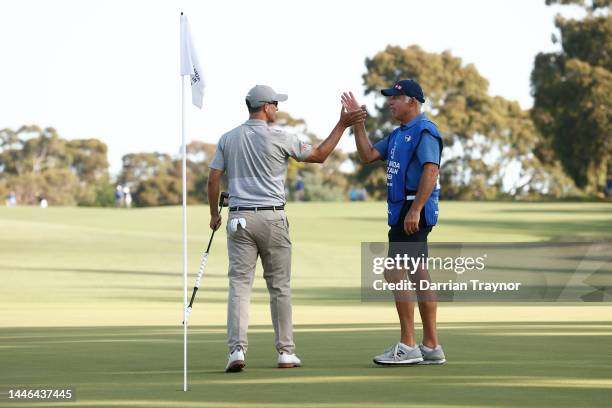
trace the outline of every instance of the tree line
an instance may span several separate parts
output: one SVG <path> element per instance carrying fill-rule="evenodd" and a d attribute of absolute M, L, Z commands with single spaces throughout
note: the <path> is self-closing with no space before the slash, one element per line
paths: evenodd
<path fill-rule="evenodd" d="M 552 38 L 562 46 L 559 52 L 537 54 L 531 76 L 534 107 L 524 111 L 517 102 L 488 94 L 488 83 L 473 64 L 467 64 L 449 52 L 430 53 L 415 45 L 404 47 L 391 45 L 365 61 L 366 71 L 363 75 L 365 93 L 375 99 L 366 124 L 372 142 L 380 140 L 396 126 L 378 90 L 403 78 L 416 78 L 425 90 L 428 100 L 423 109 L 438 125 L 444 137 L 445 147 L 440 177 L 443 197 L 453 199 L 503 199 L 509 197 L 520 197 L 529 199 L 602 196 L 612 176 L 610 134 L 610 109 L 612 96 L 612 17 L 609 10 L 611 0 L 546 0 L 547 4 L 578 4 L 586 10 L 585 18 L 568 20 L 558 16 L 555 22 L 560 34 Z M 20 203 L 35 204 L 42 196 L 54 205 L 113 206 L 116 183 L 129 186 L 136 206 L 176 205 L 181 203 L 181 159 L 164 153 L 133 153 L 123 156 L 121 173 L 113 179 L 108 173 L 107 145 L 96 139 L 65 140 L 52 128 L 25 126 L 17 130 L 0 129 L 0 196 L 14 191 Z M 288 194 L 292 198 L 296 179 L 304 181 L 304 200 L 343 200 L 352 187 L 365 187 L 369 195 L 376 199 L 385 198 L 386 175 L 383 162 L 376 166 L 362 166 L 356 156 L 336 150 L 322 167 L 291 161 L 288 170 Z M 187 146 L 188 200 L 190 204 L 205 203 L 208 167 L 215 150 L 215 145 L 194 140 Z M 316 144 L 321 140 L 309 130 L 305 121 L 280 112 L 277 125 Z M 345 174 L 341 169 L 349 159 L 355 170 Z"/>

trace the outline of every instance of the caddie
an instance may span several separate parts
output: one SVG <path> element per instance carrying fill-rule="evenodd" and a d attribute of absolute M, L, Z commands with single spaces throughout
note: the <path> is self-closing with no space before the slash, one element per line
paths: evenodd
<path fill-rule="evenodd" d="M 387 136 L 372 146 L 366 134 L 365 126 L 360 123 L 354 127 L 356 144 L 360 159 L 364 164 L 384 159 L 387 163 L 387 194 L 389 257 L 406 254 L 411 257 L 428 257 L 427 237 L 438 221 L 438 203 L 440 191 L 438 180 L 443 144 L 438 127 L 421 111 L 425 98 L 421 87 L 416 80 L 399 80 L 392 88 L 381 90 L 382 94 L 388 98 L 388 104 L 393 118 L 401 124 Z M 399 317 L 401 333 L 400 340 L 373 360 L 378 365 L 442 364 L 447 361 L 438 340 L 436 326 L 437 301 L 435 290 L 419 290 L 421 280 L 431 281 L 426 267 L 420 267 L 413 271 L 386 271 L 385 278 L 389 281 L 398 281 L 397 277 L 406 275 L 415 283 L 419 309 L 423 325 L 423 338 L 421 344 L 416 345 L 414 329 L 414 301 L 404 293 L 394 292 L 396 308 Z M 353 94 L 343 94 L 343 104 L 348 111 L 362 109 Z"/>

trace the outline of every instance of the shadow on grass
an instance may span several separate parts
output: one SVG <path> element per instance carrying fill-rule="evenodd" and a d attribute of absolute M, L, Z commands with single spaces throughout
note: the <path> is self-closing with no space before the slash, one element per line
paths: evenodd
<path fill-rule="evenodd" d="M 322 305 L 346 304 L 352 302 L 357 303 L 361 302 L 361 289 L 358 287 L 353 288 L 337 287 L 327 287 L 325 288 L 300 288 L 292 292 L 292 303 L 295 305 L 313 304 Z M 175 295 L 160 294 L 159 296 L 149 295 L 138 295 L 126 294 L 126 296 L 106 296 L 103 292 L 97 292 L 99 297 L 106 299 L 152 302 L 163 302 L 176 303 L 179 298 Z M 225 295 L 227 292 L 227 288 L 212 288 L 203 286 L 198 292 L 198 298 L 208 303 L 227 303 Z M 269 303 L 268 292 L 267 288 L 252 288 L 252 294 L 251 303 L 256 304 L 265 304 Z M 221 296 L 210 297 L 206 298 L 206 293 L 221 294 Z M 177 293 L 182 292 L 182 288 L 167 289 Z M 107 288 L 112 291 L 119 288 L 111 286 Z M 139 290 L 139 288 L 133 287 L 128 288 L 132 290 Z M 92 297 L 97 295 L 92 292 Z"/>
<path fill-rule="evenodd" d="M 536 214 L 577 214 L 592 215 L 596 214 L 601 215 L 611 215 L 612 210 L 608 209 L 594 209 L 590 208 L 578 209 L 537 209 L 533 208 L 529 209 L 511 208 L 504 208 L 503 213 L 514 213 L 527 214 L 531 213 Z M 499 213 L 499 210 L 494 211 Z"/>
<path fill-rule="evenodd" d="M 26 267 L 11 265 L 0 265 L 0 270 L 10 270 L 31 271 L 35 272 L 39 271 L 62 272 L 85 274 L 123 275 L 134 276 L 147 276 L 151 277 L 155 276 L 170 277 L 174 278 L 182 276 L 182 271 L 177 270 L 176 272 L 154 271 L 142 271 L 138 270 L 116 269 L 86 268 L 54 267 Z M 227 273 L 207 273 L 206 276 L 207 279 L 227 278 Z"/>
<path fill-rule="evenodd" d="M 528 233 L 546 237 L 550 239 L 562 239 L 571 240 L 573 236 L 578 236 L 593 235 L 599 237 L 608 237 L 612 236 L 612 220 L 599 221 L 595 220 L 573 221 L 561 221 L 557 220 L 549 221 L 530 221 L 511 220 L 513 221 L 461 219 L 445 218 L 441 220 L 439 225 L 465 228 L 469 230 L 482 233 L 483 232 L 492 231 L 499 232 L 503 231 L 514 234 L 519 233 Z M 385 222 L 378 217 L 343 217 L 343 219 L 356 221 L 383 223 Z"/>
<path fill-rule="evenodd" d="M 524 233 L 526 232 L 543 236 L 550 238 L 557 237 L 566 237 L 571 238 L 572 235 L 587 235 L 610 236 L 612 229 L 612 220 L 608 221 L 595 221 L 591 220 L 577 221 L 515 221 L 460 220 L 451 218 L 443 221 L 444 225 L 468 228 L 477 231 L 501 230 L 514 233 L 520 232 Z"/>

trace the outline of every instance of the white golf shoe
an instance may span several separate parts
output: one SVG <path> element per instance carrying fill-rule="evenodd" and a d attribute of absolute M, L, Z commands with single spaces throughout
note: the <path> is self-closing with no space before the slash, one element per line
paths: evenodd
<path fill-rule="evenodd" d="M 245 355 L 243 349 L 240 347 L 238 347 L 229 355 L 228 362 L 225 369 L 226 372 L 240 372 L 245 366 Z"/>
<path fill-rule="evenodd" d="M 290 354 L 282 352 L 278 354 L 277 367 L 280 368 L 289 368 L 300 367 L 301 365 L 301 360 L 294 354 Z"/>

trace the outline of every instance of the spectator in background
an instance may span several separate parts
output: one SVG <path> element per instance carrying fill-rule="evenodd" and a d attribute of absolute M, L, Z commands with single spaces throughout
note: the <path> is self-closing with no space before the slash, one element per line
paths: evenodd
<path fill-rule="evenodd" d="M 301 176 L 298 176 L 298 177 L 295 183 L 295 200 L 298 201 L 304 201 L 305 189 L 305 184 Z"/>
<path fill-rule="evenodd" d="M 17 200 L 15 192 L 12 191 L 7 195 L 6 200 L 6 206 L 9 207 L 15 207 L 17 204 Z"/>
<path fill-rule="evenodd" d="M 123 188 L 121 185 L 117 185 L 115 193 L 115 205 L 116 207 L 120 207 L 122 206 L 123 196 Z"/>
<path fill-rule="evenodd" d="M 361 201 L 365 201 L 367 197 L 367 190 L 364 188 L 362 188 L 357 190 L 358 194 L 358 200 Z"/>
<path fill-rule="evenodd" d="M 126 185 L 123 189 L 124 203 L 126 208 L 130 208 L 131 207 L 132 197 L 130 192 L 130 188 L 127 186 Z"/>
<path fill-rule="evenodd" d="M 367 193 L 365 188 L 352 188 L 349 193 L 349 200 L 352 201 L 365 201 L 366 199 Z"/>

